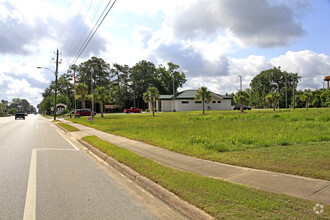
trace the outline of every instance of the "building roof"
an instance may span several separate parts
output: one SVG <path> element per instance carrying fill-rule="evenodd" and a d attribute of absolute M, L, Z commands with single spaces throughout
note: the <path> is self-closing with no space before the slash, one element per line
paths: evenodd
<path fill-rule="evenodd" d="M 183 90 L 185 91 L 177 92 L 175 95 L 175 99 L 195 99 L 195 96 L 197 92 L 197 90 Z M 173 94 L 171 95 L 161 95 L 159 96 L 159 100 L 172 100 L 173 98 Z M 231 99 L 233 98 L 225 95 L 222 95 L 211 92 L 212 95 L 220 97 L 224 99 Z"/>

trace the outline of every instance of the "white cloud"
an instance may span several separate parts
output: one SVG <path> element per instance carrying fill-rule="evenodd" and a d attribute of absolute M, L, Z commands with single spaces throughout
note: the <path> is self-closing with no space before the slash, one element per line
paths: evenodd
<path fill-rule="evenodd" d="M 190 4 L 176 12 L 175 16 L 167 18 L 167 22 L 169 26 L 173 27 L 175 33 L 177 37 L 182 37 L 186 39 L 208 39 L 220 33 L 227 33 L 228 36 L 234 36 L 237 40 L 246 45 L 256 45 L 260 47 L 269 47 L 284 46 L 289 44 L 305 33 L 301 24 L 296 18 L 295 10 L 298 4 L 291 4 L 291 5 L 276 3 L 276 1 L 262 0 L 250 0 L 246 1 L 236 0 L 224 0 L 220 1 L 206 0 L 201 0 Z"/>
<path fill-rule="evenodd" d="M 299 85 L 300 88 L 308 88 L 313 89 L 322 87 L 323 79 L 324 75 L 329 75 L 330 71 L 330 57 L 323 54 L 318 54 L 308 50 L 296 52 L 289 51 L 284 55 L 274 58 L 270 62 L 275 66 L 281 66 L 281 70 L 289 72 L 296 73 L 303 77 Z"/>

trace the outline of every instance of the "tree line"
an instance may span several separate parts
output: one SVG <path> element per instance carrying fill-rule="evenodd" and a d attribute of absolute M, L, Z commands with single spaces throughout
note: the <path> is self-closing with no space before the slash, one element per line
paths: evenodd
<path fill-rule="evenodd" d="M 158 94 L 172 94 L 187 81 L 185 74 L 178 71 L 179 66 L 171 62 L 166 65 L 160 65 L 156 67 L 153 63 L 145 60 L 141 60 L 132 67 L 115 63 L 111 66 L 101 58 L 92 57 L 88 60 L 78 65 L 73 65 L 69 67 L 65 74 L 62 74 L 58 80 L 57 86 L 58 90 L 57 103 L 63 103 L 68 105 L 69 109 L 91 107 L 92 100 L 95 103 L 96 111 L 101 112 L 104 104 L 111 104 L 117 111 L 121 111 L 125 108 L 134 107 L 144 109 L 148 108 L 148 100 L 144 95 L 150 87 L 155 88 Z M 234 98 L 233 104 L 238 104 L 243 103 L 258 108 L 290 108 L 313 107 L 326 107 L 330 106 L 330 92 L 324 89 L 297 91 L 297 86 L 302 77 L 295 73 L 290 73 L 282 71 L 280 67 L 275 67 L 263 71 L 253 78 L 248 89 L 230 95 Z M 51 107 L 54 106 L 54 100 L 55 80 L 48 86 L 42 94 L 43 100 L 38 106 L 39 109 L 47 114 L 51 114 Z"/>
<path fill-rule="evenodd" d="M 121 65 L 116 63 L 111 66 L 101 58 L 92 57 L 88 60 L 78 65 L 74 65 L 70 66 L 66 73 L 61 75 L 58 80 L 57 87 L 58 90 L 57 103 L 63 103 L 68 105 L 69 109 L 73 109 L 76 103 L 76 108 L 84 108 L 87 106 L 91 108 L 92 100 L 99 104 L 95 105 L 97 111 L 101 111 L 101 107 L 106 103 L 117 107 L 117 111 L 121 111 L 125 108 L 134 106 L 143 109 L 148 108 L 143 96 L 149 87 L 154 87 L 158 90 L 160 94 L 171 94 L 184 84 L 186 80 L 185 74 L 178 71 L 179 66 L 169 61 L 166 66 L 160 65 L 156 67 L 153 63 L 145 60 L 141 60 L 132 67 L 125 65 Z M 42 94 L 43 100 L 38 106 L 39 109 L 47 114 L 51 114 L 51 108 L 54 104 L 55 81 L 52 81 L 49 87 L 46 88 Z"/>
<path fill-rule="evenodd" d="M 313 91 L 309 89 L 304 91 L 300 90 L 297 91 L 298 84 L 302 77 L 295 73 L 289 73 L 285 71 L 282 71 L 280 67 L 273 67 L 272 69 L 264 70 L 252 79 L 249 88 L 244 91 L 240 91 L 233 97 L 237 104 L 244 104 L 253 106 L 256 108 L 266 108 L 271 107 L 275 111 L 276 108 L 294 108 L 323 107 L 330 107 L 330 91 L 325 89 L 317 89 Z"/>
<path fill-rule="evenodd" d="M 0 116 L 4 116 L 8 114 L 14 114 L 19 111 L 22 112 L 28 113 L 32 113 L 36 112 L 36 108 L 32 105 L 25 99 L 15 98 L 14 97 L 10 103 L 8 100 L 1 100 L 0 107 Z"/>

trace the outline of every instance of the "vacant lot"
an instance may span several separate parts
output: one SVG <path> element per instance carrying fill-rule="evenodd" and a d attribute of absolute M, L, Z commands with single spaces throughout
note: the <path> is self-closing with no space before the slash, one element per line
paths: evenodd
<path fill-rule="evenodd" d="M 275 112 L 266 110 L 253 111 L 243 114 L 232 111 L 211 111 L 204 115 L 199 112 L 158 113 L 154 118 L 150 114 L 130 115 L 114 115 L 103 118 L 95 118 L 95 122 L 88 122 L 87 118 L 71 119 L 72 121 L 87 125 L 108 132 L 139 140 L 181 153 L 211 160 L 250 167 L 325 179 L 330 180 L 330 109 L 297 109 L 296 110 L 280 111 Z"/>
<path fill-rule="evenodd" d="M 315 202 L 296 198 L 278 194 L 271 193 L 232 183 L 207 177 L 200 176 L 189 172 L 181 171 L 164 166 L 124 149 L 111 144 L 94 136 L 83 137 L 83 139 L 120 162 L 125 164 L 134 170 L 166 188 L 190 203 L 202 209 L 218 219 L 325 219 L 329 218 L 329 206 L 324 204 L 324 212 L 318 216 L 313 209 Z"/>

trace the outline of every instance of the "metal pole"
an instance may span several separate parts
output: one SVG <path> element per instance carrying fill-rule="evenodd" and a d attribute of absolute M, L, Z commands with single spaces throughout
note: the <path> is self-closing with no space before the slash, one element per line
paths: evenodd
<path fill-rule="evenodd" d="M 76 102 L 75 93 L 76 95 L 75 88 L 76 81 L 75 72 L 76 70 L 74 68 L 74 112 L 75 114 L 76 106 Z"/>
<path fill-rule="evenodd" d="M 175 94 L 174 81 L 175 77 L 173 73 L 173 112 L 175 112 Z"/>
<path fill-rule="evenodd" d="M 285 93 L 286 107 L 286 111 L 287 109 L 287 74 L 285 74 Z"/>
<path fill-rule="evenodd" d="M 242 76 L 241 75 L 237 76 L 240 78 L 240 91 L 242 91 Z"/>
<path fill-rule="evenodd" d="M 293 78 L 293 111 L 295 108 L 295 78 Z"/>
<path fill-rule="evenodd" d="M 94 116 L 94 106 L 93 91 L 93 76 L 94 70 L 92 66 L 91 71 L 91 89 L 92 103 L 92 119 Z"/>

